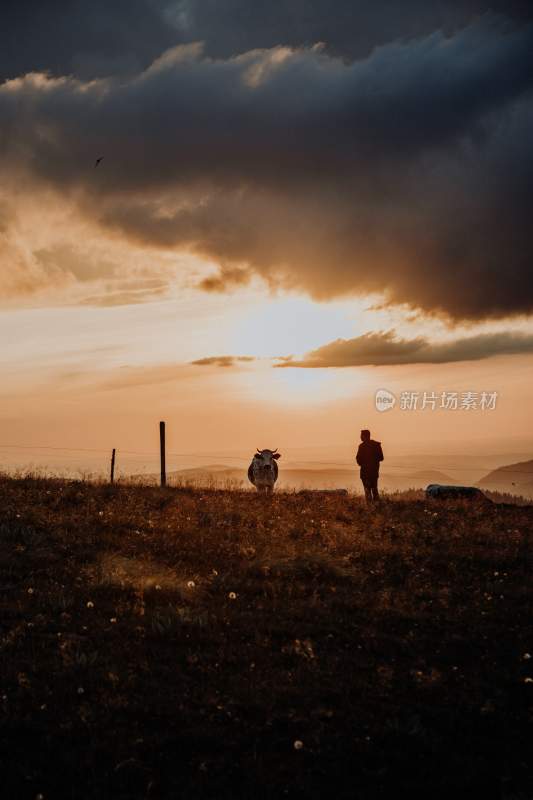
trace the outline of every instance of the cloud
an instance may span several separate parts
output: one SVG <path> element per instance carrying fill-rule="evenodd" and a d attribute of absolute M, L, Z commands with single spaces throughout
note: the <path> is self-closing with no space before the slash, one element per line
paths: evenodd
<path fill-rule="evenodd" d="M 149 302 L 170 294 L 173 288 L 180 283 L 179 274 L 185 269 L 184 260 L 145 248 L 136 248 L 117 237 L 105 236 L 103 231 L 74 210 L 73 206 L 60 197 L 51 197 L 49 193 L 14 191 L 11 199 L 4 185 L 0 191 L 0 306 L 41 306 L 49 304 L 99 305 L 104 306 Z M 186 265 L 192 269 L 193 265 L 188 258 Z"/>
<path fill-rule="evenodd" d="M 165 18 L 166 4 L 157 0 L 113 0 L 112 4 L 104 0 L 71 0 L 67 3 L 56 0 L 2 0 L 2 25 L 0 29 L 0 80 L 35 71 L 49 71 L 58 75 L 73 74 L 86 78 L 128 72 L 135 72 L 147 66 L 162 50 L 176 43 L 176 31 Z"/>
<path fill-rule="evenodd" d="M 79 301 L 79 305 L 83 305 L 105 307 L 110 307 L 122 305 L 135 305 L 148 302 L 159 299 L 165 295 L 168 288 L 166 284 L 163 284 L 156 288 L 139 288 L 128 291 L 107 291 L 101 294 L 88 296 Z"/>
<path fill-rule="evenodd" d="M 125 365 L 113 371 L 113 373 L 105 376 L 101 374 L 93 376 L 96 388 L 103 391 L 111 391 L 129 389 L 136 387 L 153 387 L 162 384 L 185 380 L 194 377 L 194 371 L 188 365 L 178 364 L 162 364 L 151 367 Z"/>
<path fill-rule="evenodd" d="M 440 343 L 433 343 L 422 337 L 410 339 L 397 338 L 394 331 L 367 333 L 350 340 L 339 339 L 310 352 L 301 361 L 288 356 L 279 360 L 275 367 L 323 368 L 369 366 L 389 366 L 411 364 L 437 364 L 485 359 L 491 356 L 525 354 L 533 354 L 533 334 L 514 332 L 488 333 Z"/>
<path fill-rule="evenodd" d="M 217 274 L 207 276 L 200 281 L 199 287 L 208 292 L 226 292 L 230 287 L 246 285 L 249 281 L 251 276 L 249 270 L 241 268 L 234 268 L 222 266 Z"/>
<path fill-rule="evenodd" d="M 533 285 L 530 279 L 533 239 L 528 210 L 533 206 L 533 24 L 488 16 L 463 28 L 390 42 L 351 62 L 318 47 L 254 49 L 233 57 L 212 58 L 193 45 L 176 47 L 135 76 L 84 81 L 71 77 L 25 76 L 0 85 L 0 165 L 10 186 L 23 184 L 34 192 L 53 190 L 94 225 L 134 247 L 192 252 L 220 264 L 220 273 L 203 281 L 205 290 L 225 290 L 257 274 L 272 285 L 301 290 L 319 299 L 379 292 L 389 301 L 459 318 L 477 319 L 533 312 Z M 200 6 L 181 5 L 185 18 L 193 20 Z M 106 156 L 99 169 L 93 169 L 95 155 Z M 463 5 L 470 15 L 477 4 Z"/>
<path fill-rule="evenodd" d="M 278 45 L 307 46 L 323 41 L 330 52 L 352 60 L 366 57 L 376 47 L 390 42 L 417 38 L 440 29 L 448 35 L 468 25 L 475 17 L 490 11 L 504 14 L 513 19 L 530 19 L 533 13 L 529 0 L 404 0 L 400 3 L 392 3 L 387 0 L 335 0 L 334 11 L 330 0 L 308 0 L 304 3 L 293 0 L 272 0 L 267 3 L 251 3 L 247 0 L 226 0 L 222 7 L 218 0 L 182 0 L 169 6 L 168 18 L 173 20 L 181 36 L 205 41 L 207 52 L 216 58 L 225 58 L 255 48 L 271 48 Z"/>
<path fill-rule="evenodd" d="M 85 80 L 112 75 L 131 75 L 144 69 L 166 49 L 193 41 L 204 41 L 208 56 L 225 59 L 253 49 L 269 49 L 279 45 L 308 46 L 322 41 L 329 52 L 350 60 L 366 57 L 376 47 L 394 41 L 408 40 L 441 30 L 450 35 L 466 26 L 476 17 L 488 11 L 504 14 L 510 19 L 525 20 L 533 15 L 531 3 L 526 0 L 406 0 L 394 4 L 387 0 L 336 0 L 334 14 L 329 0 L 271 0 L 267 3 L 251 3 L 245 0 L 169 0 L 91 0 L 71 0 L 67 3 L 56 0 L 4 0 L 2 4 L 2 25 L 0 29 L 0 81 L 30 72 L 49 72 L 55 75 L 74 75 Z"/>
<path fill-rule="evenodd" d="M 237 356 L 225 355 L 219 356 L 207 357 L 190 362 L 192 364 L 198 366 L 207 366 L 230 367 L 234 366 L 238 363 L 245 363 L 257 360 L 255 357 L 249 356 Z"/>
<path fill-rule="evenodd" d="M 18 236 L 14 234 L 10 222 L 2 225 L 0 208 L 0 299 L 4 302 L 16 301 L 20 297 L 27 296 L 52 287 L 62 287 L 65 283 L 65 277 L 60 270 L 51 265 L 42 264 L 25 242 Z"/>

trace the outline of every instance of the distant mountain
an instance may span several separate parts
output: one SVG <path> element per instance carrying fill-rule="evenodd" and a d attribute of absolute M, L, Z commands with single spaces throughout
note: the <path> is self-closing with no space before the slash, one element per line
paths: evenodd
<path fill-rule="evenodd" d="M 492 471 L 478 482 L 478 486 L 485 489 L 490 490 L 506 492 L 527 497 L 533 497 L 533 460 L 520 462 L 504 466 Z"/>
<path fill-rule="evenodd" d="M 327 467 L 320 468 L 290 467 L 280 467 L 277 488 L 288 490 L 305 488 L 314 489 L 343 488 L 361 491 L 361 485 L 358 467 L 335 468 Z M 246 469 L 217 464 L 178 470 L 167 473 L 167 485 L 189 483 L 195 485 L 207 485 L 222 487 L 231 485 L 251 489 Z M 400 491 L 412 488 L 424 488 L 430 483 L 452 484 L 456 482 L 443 472 L 428 469 L 406 474 L 392 475 L 383 470 L 380 480 L 381 487 L 388 491 Z M 132 475 L 130 480 L 147 483 L 155 483 L 159 481 L 159 474 Z"/>
<path fill-rule="evenodd" d="M 456 483 L 456 481 L 448 475 L 437 470 L 421 470 L 404 477 L 408 479 L 414 480 L 418 482 L 421 481 L 426 484 L 433 483 L 448 485 L 452 485 Z"/>
<path fill-rule="evenodd" d="M 189 483 L 196 485 L 211 485 L 222 486 L 229 483 L 241 483 L 247 480 L 246 471 L 241 468 L 230 467 L 226 465 L 215 464 L 202 467 L 195 467 L 167 472 L 167 484 L 170 485 Z M 150 473 L 146 474 L 136 474 L 129 477 L 131 481 L 146 483 L 158 483 L 160 478 L 159 473 Z"/>
<path fill-rule="evenodd" d="M 302 468 L 298 469 L 288 469 L 282 470 L 280 466 L 279 481 L 280 488 L 296 489 L 305 488 L 317 489 L 324 488 L 342 488 L 355 489 L 357 478 L 356 470 L 347 468 L 307 469 Z"/>

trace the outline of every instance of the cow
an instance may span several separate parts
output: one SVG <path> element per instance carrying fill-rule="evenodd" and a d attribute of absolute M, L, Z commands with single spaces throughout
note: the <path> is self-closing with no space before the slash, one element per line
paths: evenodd
<path fill-rule="evenodd" d="M 261 450 L 258 448 L 248 469 L 248 477 L 250 481 L 256 488 L 259 493 L 272 494 L 278 475 L 278 466 L 276 462 L 282 456 L 277 452 L 277 448 L 274 450 L 265 449 Z"/>
<path fill-rule="evenodd" d="M 431 499 L 444 500 L 453 499 L 468 500 L 474 502 L 479 502 L 488 504 L 492 502 L 479 488 L 470 486 L 457 486 L 451 485 L 429 484 L 425 490 L 426 498 Z"/>

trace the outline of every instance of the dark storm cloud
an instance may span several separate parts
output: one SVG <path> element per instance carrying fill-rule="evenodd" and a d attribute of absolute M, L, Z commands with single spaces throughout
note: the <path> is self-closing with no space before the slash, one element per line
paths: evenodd
<path fill-rule="evenodd" d="M 394 41 L 406 40 L 440 30 L 450 34 L 467 25 L 478 15 L 491 11 L 506 15 L 511 21 L 531 18 L 533 11 L 529 0 L 406 0 L 392 4 L 389 0 L 338 0 L 332 5 L 331 0 L 271 0 L 264 2 L 248 0 L 152 0 L 45 0 L 3 0 L 0 30 L 0 81 L 33 71 L 49 71 L 55 75 L 72 74 L 84 78 L 129 73 L 143 69 L 165 49 L 185 42 L 204 41 L 208 55 L 225 58 L 257 48 L 271 48 L 281 44 L 307 46 L 323 41 L 329 52 L 350 59 L 366 57 L 375 47 Z"/>
<path fill-rule="evenodd" d="M 533 239 L 528 210 L 533 206 L 533 156 L 530 144 L 533 131 L 533 26 L 487 17 L 448 37 L 436 32 L 424 38 L 377 48 L 366 58 L 349 64 L 319 49 L 253 51 L 224 61 L 207 58 L 196 45 L 173 49 L 136 77 L 84 83 L 71 79 L 48 80 L 35 75 L 0 86 L 0 160 L 9 181 L 30 180 L 54 188 L 111 231 L 144 245 L 193 250 L 218 262 L 221 272 L 204 282 L 204 289 L 222 290 L 257 273 L 273 284 L 298 288 L 324 299 L 349 293 L 386 292 L 388 300 L 458 317 L 478 318 L 533 311 L 533 285 L 530 279 Z M 94 170 L 94 157 L 104 155 L 104 161 Z"/>
<path fill-rule="evenodd" d="M 149 64 L 163 50 L 177 43 L 176 32 L 164 17 L 166 5 L 158 0 L 68 0 L 2 0 L 0 35 L 0 81 L 34 71 L 49 71 L 55 75 L 74 74 L 86 78 L 140 70 Z"/>
<path fill-rule="evenodd" d="M 397 338 L 393 330 L 385 332 L 368 333 L 350 340 L 339 339 L 310 352 L 301 361 L 290 357 L 282 359 L 275 367 L 293 367 L 316 368 L 399 365 L 412 364 L 438 364 L 464 361 L 479 360 L 499 355 L 529 354 L 533 353 L 533 334 L 499 332 L 468 337 L 449 342 L 433 343 L 422 336 L 412 340 Z"/>
<path fill-rule="evenodd" d="M 533 17 L 533 11 L 530 0 L 402 0 L 398 3 L 387 0 L 312 0 L 271 0 L 267 2 L 252 2 L 248 0 L 227 0 L 222 4 L 217 0 L 182 0 L 169 5 L 168 15 L 184 38 L 205 41 L 207 52 L 213 56 L 223 58 L 255 48 L 271 48 L 278 45 L 312 45 L 317 42 L 323 42 L 329 51 L 346 59 L 364 58 L 376 47 L 394 41 L 407 40 L 441 30 L 449 35 L 470 23 L 473 18 L 488 12 L 504 13 L 509 19 L 522 20 Z"/>

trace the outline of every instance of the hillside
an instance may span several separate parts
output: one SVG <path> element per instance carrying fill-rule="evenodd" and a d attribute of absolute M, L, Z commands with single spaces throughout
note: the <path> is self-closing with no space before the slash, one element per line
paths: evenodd
<path fill-rule="evenodd" d="M 515 463 L 501 467 L 491 472 L 479 481 L 478 485 L 482 488 L 498 491 L 509 492 L 527 497 L 533 498 L 533 460 Z"/>
<path fill-rule="evenodd" d="M 197 490 L 0 477 L 0 569 L 1 635 L 0 753 L 4 797 L 133 800 L 183 798 L 334 798 L 372 800 L 406 795 L 411 798 L 530 797 L 533 783 L 530 749 L 532 669 L 530 576 L 532 509 L 515 506 L 483 509 L 463 503 L 434 504 L 396 499 L 371 508 L 352 496 L 282 493 L 266 499 L 248 491 Z"/>

